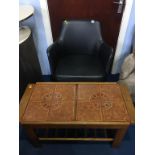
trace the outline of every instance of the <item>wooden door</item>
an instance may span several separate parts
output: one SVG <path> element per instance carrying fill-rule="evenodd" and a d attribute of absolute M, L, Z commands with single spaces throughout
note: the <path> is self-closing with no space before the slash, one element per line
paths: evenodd
<path fill-rule="evenodd" d="M 101 26 L 102 36 L 105 41 L 115 49 L 119 33 L 121 20 L 125 2 L 125 0 L 53 0 L 48 0 L 48 5 L 50 17 L 50 19 L 52 31 L 54 41 L 57 39 L 60 33 L 62 22 L 63 20 L 82 19 L 90 20 L 92 19 L 97 20 L 100 22 Z M 118 13 L 118 9 L 120 5 L 116 3 L 120 2 L 121 1 L 123 2 L 122 8 L 122 12 Z"/>

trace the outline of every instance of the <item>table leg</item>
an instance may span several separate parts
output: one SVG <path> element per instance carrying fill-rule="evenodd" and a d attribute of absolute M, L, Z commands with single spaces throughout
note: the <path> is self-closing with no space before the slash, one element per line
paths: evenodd
<path fill-rule="evenodd" d="M 124 128 L 117 129 L 116 134 L 114 140 L 112 144 L 113 147 L 118 147 L 124 137 L 125 134 L 128 128 L 128 126 L 126 127 L 122 127 Z"/>
<path fill-rule="evenodd" d="M 38 147 L 42 146 L 40 144 L 37 136 L 36 133 L 35 133 L 33 128 L 29 126 L 26 126 L 25 128 L 28 136 L 33 146 Z"/>

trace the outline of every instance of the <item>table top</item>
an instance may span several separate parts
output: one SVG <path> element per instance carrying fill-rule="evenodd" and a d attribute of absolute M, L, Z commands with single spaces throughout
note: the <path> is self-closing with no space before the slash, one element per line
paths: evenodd
<path fill-rule="evenodd" d="M 128 91 L 125 87 L 115 83 L 59 83 L 40 82 L 35 84 L 30 84 L 27 88 L 21 100 L 20 107 L 20 122 L 23 124 L 27 124 L 56 123 L 70 123 L 68 122 L 75 123 L 101 123 L 110 122 L 108 123 L 117 122 L 123 122 L 134 123 L 134 108 Z"/>
<path fill-rule="evenodd" d="M 33 6 L 29 5 L 20 5 L 19 8 L 19 22 L 23 21 L 24 20 L 25 20 L 30 17 L 34 14 L 34 10 Z"/>

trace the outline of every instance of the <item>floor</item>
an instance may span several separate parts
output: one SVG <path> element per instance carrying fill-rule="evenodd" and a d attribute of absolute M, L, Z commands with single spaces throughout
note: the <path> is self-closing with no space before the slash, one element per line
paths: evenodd
<path fill-rule="evenodd" d="M 43 142 L 42 147 L 38 148 L 33 147 L 29 142 L 26 135 L 24 130 L 23 130 L 22 126 L 20 126 L 19 131 L 19 138 L 20 142 L 19 153 L 21 155 L 88 155 L 86 154 L 93 155 L 134 155 L 135 153 L 135 126 L 133 126 L 129 127 L 128 131 L 121 144 L 118 148 L 112 148 L 110 143 L 108 142 L 56 142 L 44 143 Z M 112 77 L 108 80 L 110 81 L 114 81 L 116 80 L 115 77 Z M 46 78 L 44 79 L 48 81 L 48 77 L 44 77 Z"/>

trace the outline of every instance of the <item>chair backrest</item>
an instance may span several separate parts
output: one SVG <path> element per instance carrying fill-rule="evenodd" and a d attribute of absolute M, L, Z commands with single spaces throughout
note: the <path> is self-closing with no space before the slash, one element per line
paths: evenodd
<path fill-rule="evenodd" d="M 73 53 L 88 54 L 93 54 L 94 50 L 96 47 L 98 43 L 103 41 L 102 39 L 100 27 L 100 23 L 97 21 L 92 20 L 90 21 L 70 20 L 72 21 L 64 21 L 62 27 L 61 33 L 59 39 L 65 49 L 65 52 Z"/>

